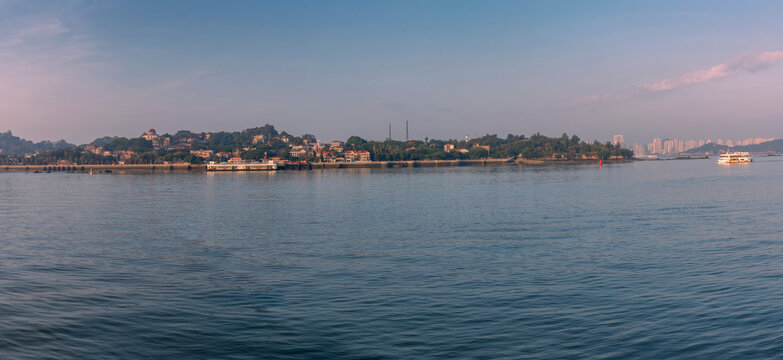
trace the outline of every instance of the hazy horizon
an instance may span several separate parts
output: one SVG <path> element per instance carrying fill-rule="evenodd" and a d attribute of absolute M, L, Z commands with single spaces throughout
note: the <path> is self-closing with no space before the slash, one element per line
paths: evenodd
<path fill-rule="evenodd" d="M 267 124 L 296 135 L 311 133 L 324 140 L 343 139 L 355 134 L 369 139 L 385 139 L 391 122 L 395 139 L 405 139 L 405 121 L 410 121 L 410 138 L 460 138 L 488 134 L 575 134 L 586 140 L 610 141 L 613 134 L 623 134 L 627 143 L 647 143 L 654 137 L 686 139 L 742 139 L 750 137 L 781 137 L 783 111 L 778 105 L 783 99 L 783 45 L 779 37 L 783 27 L 777 18 L 783 4 L 774 2 L 737 3 L 675 2 L 600 4 L 582 2 L 528 3 L 505 1 L 471 2 L 447 1 L 376 3 L 357 1 L 321 2 L 187 2 L 24 2 L 0 0 L 0 129 L 34 141 L 63 139 L 81 145 L 102 136 L 135 136 L 152 127 L 162 133 L 185 129 L 193 131 L 234 131 Z"/>

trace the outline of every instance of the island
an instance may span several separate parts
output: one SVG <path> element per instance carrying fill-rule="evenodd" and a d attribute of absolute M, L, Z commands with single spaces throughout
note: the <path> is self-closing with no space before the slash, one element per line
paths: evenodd
<path fill-rule="evenodd" d="M 273 125 L 266 125 L 233 132 L 195 132 L 180 130 L 173 134 L 159 134 L 152 128 L 135 138 L 115 137 L 101 137 L 88 144 L 74 145 L 64 141 L 35 143 L 16 137 L 9 131 L 0 135 L 0 170 L 12 170 L 16 169 L 48 171 L 64 169 L 68 171 L 88 171 L 92 169 L 171 169 L 204 170 L 207 164 L 274 164 L 274 166 L 238 166 L 239 169 L 294 169 L 372 167 L 455 166 L 466 165 L 517 164 L 538 164 L 553 163 L 572 164 L 603 161 L 628 161 L 634 157 L 631 150 L 609 143 L 583 141 L 578 136 L 563 134 L 559 137 L 549 137 L 537 133 L 530 136 L 509 134 L 505 137 L 489 134 L 474 138 L 441 140 L 426 138 L 422 140 L 366 140 L 357 136 L 351 136 L 344 141 L 338 140 L 323 142 L 311 134 L 295 136 L 284 131 L 278 132 Z"/>

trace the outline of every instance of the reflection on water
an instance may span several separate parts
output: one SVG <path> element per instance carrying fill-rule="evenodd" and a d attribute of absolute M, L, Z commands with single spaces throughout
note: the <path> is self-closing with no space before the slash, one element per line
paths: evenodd
<path fill-rule="evenodd" d="M 607 165 L 314 170 L 240 173 L 70 174 L 0 173 L 0 358 L 19 359 L 62 358 L 98 359 L 115 358 L 549 358 L 745 358 L 778 357 L 783 351 L 779 338 L 783 321 L 780 206 L 783 194 L 776 182 L 783 172 L 779 158 L 757 158 L 751 165 L 719 166 L 712 160 L 654 161 Z"/>

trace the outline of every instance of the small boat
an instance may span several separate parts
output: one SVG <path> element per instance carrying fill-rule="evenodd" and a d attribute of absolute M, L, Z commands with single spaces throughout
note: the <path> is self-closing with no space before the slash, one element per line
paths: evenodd
<path fill-rule="evenodd" d="M 735 164 L 748 163 L 752 162 L 752 158 L 749 152 L 731 152 L 729 153 L 721 154 L 718 159 L 716 163 L 723 164 Z"/>

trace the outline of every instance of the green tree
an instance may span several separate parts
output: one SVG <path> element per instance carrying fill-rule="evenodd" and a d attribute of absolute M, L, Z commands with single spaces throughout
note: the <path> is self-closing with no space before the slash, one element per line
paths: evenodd
<path fill-rule="evenodd" d="M 469 153 L 471 158 L 476 159 L 489 157 L 489 152 L 484 148 L 480 147 L 475 147 L 471 149 Z"/>
<path fill-rule="evenodd" d="M 346 146 L 350 146 L 352 148 L 357 148 L 367 143 L 368 142 L 364 139 L 360 137 L 356 136 L 352 136 L 348 138 L 348 139 L 345 143 Z"/>

